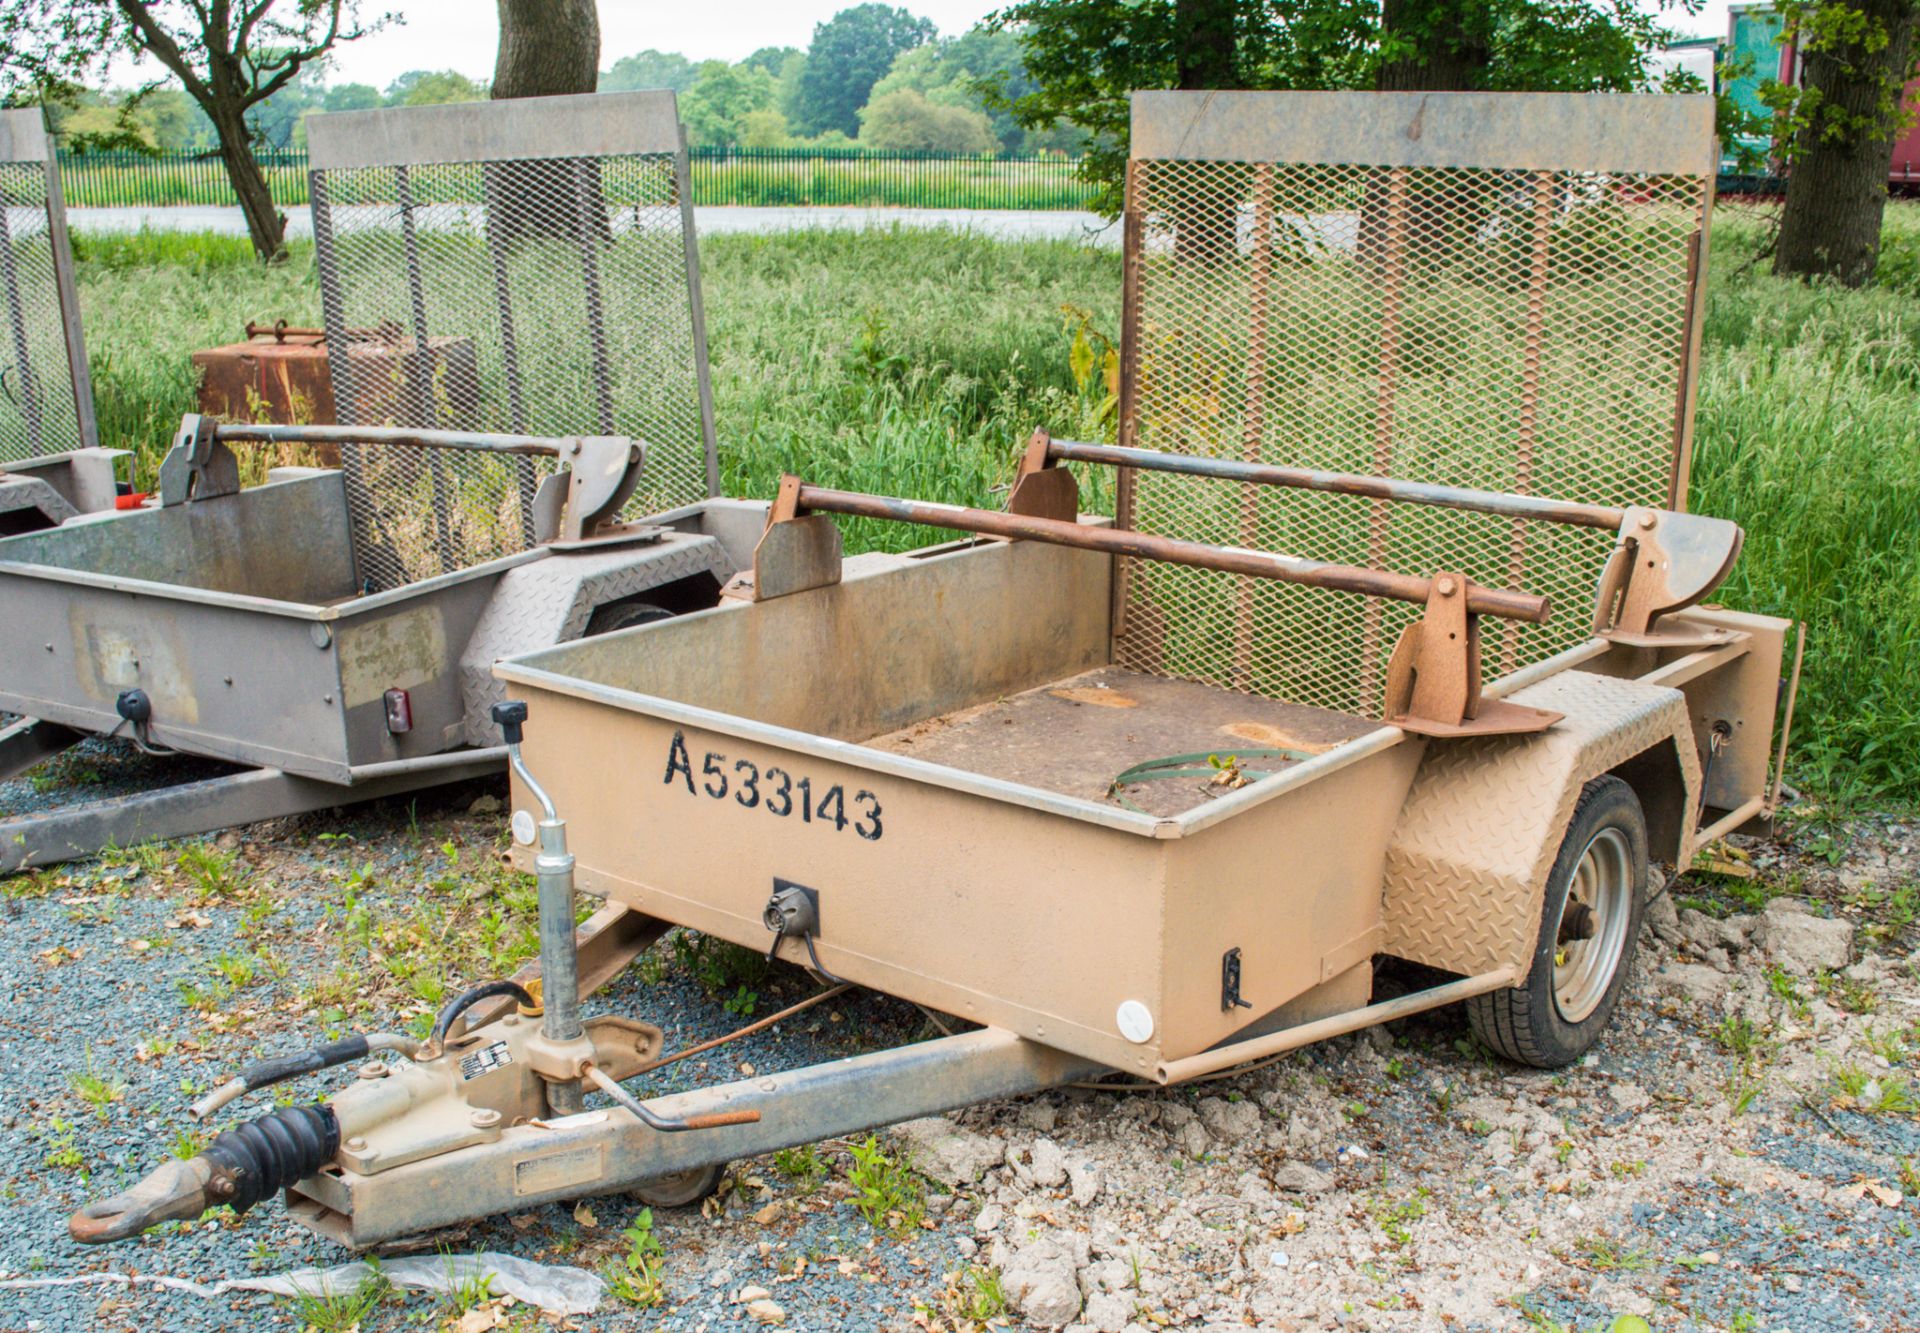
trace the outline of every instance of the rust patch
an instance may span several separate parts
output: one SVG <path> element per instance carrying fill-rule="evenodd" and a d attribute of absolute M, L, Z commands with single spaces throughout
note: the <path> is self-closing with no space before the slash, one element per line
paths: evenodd
<path fill-rule="evenodd" d="M 1132 708 L 1137 706 L 1137 701 L 1123 694 L 1108 688 L 1090 687 L 1071 687 L 1048 691 L 1051 696 L 1068 702 L 1113 708 Z"/>
<path fill-rule="evenodd" d="M 1221 729 L 1224 733 L 1265 748 L 1290 748 L 1317 755 L 1337 748 L 1343 741 L 1326 741 L 1309 739 L 1277 726 L 1255 722 L 1242 722 L 1225 725 Z"/>

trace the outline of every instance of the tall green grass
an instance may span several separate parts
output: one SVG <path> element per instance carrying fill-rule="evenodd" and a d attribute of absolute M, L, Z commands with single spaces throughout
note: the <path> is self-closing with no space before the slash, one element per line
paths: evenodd
<path fill-rule="evenodd" d="M 1758 223 L 1726 212 L 1717 220 L 1693 473 L 1693 507 L 1734 518 L 1748 529 L 1746 552 L 1720 600 L 1741 608 L 1808 621 L 1807 668 L 1796 721 L 1792 779 L 1835 800 L 1911 804 L 1920 790 L 1920 317 L 1905 285 L 1920 268 L 1920 209 L 1896 208 L 1889 229 L 1887 289 L 1852 292 L 1775 280 L 1753 259 L 1762 239 Z M 1095 326 L 1117 335 L 1118 256 L 1065 243 L 1010 243 L 907 229 L 878 233 L 810 232 L 709 238 L 702 246 L 718 425 L 728 494 L 769 496 L 782 470 L 825 484 L 967 503 L 997 503 L 1020 443 L 1035 425 L 1086 438 L 1103 433 L 1098 388 L 1075 383 L 1064 304 L 1091 309 Z M 254 264 L 243 240 L 172 236 L 80 238 L 81 292 L 105 443 L 134 448 L 150 470 L 194 396 L 189 351 L 237 338 L 246 319 L 316 319 L 310 248 L 270 271 Z M 940 535 L 861 521 L 847 525 L 849 549 L 899 549 Z M 1103 508 L 1111 497 L 1088 485 L 1086 507 Z"/>

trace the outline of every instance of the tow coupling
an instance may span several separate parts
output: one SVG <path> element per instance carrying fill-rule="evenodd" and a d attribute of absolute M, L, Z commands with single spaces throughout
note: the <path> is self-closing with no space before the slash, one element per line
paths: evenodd
<path fill-rule="evenodd" d="M 506 1129 L 579 1113 L 589 1083 L 655 1132 L 673 1133 L 757 1122 L 760 1112 L 746 1109 L 683 1117 L 660 1113 L 627 1092 L 620 1083 L 660 1064 L 664 1036 L 658 1027 L 619 1015 L 580 1018 L 572 856 L 567 852 L 564 823 L 520 757 L 524 703 L 506 703 L 492 710 L 506 737 L 510 764 L 543 807 L 536 870 L 539 892 L 541 983 L 490 982 L 468 989 L 443 1006 L 425 1043 L 392 1032 L 358 1035 L 247 1067 L 191 1107 L 188 1114 L 202 1121 L 244 1095 L 307 1073 L 364 1060 L 353 1083 L 323 1103 L 283 1107 L 223 1133 L 192 1159 L 168 1161 L 128 1190 L 86 1205 L 69 1219 L 73 1239 L 94 1244 L 131 1237 L 163 1221 L 196 1217 L 211 1206 L 229 1205 L 238 1213 L 321 1172 L 365 1178 L 426 1159 L 497 1141 Z M 504 1017 L 467 1031 L 467 1010 L 501 994 L 517 1001 Z M 584 1194 L 598 1182 L 582 1180 Z"/>

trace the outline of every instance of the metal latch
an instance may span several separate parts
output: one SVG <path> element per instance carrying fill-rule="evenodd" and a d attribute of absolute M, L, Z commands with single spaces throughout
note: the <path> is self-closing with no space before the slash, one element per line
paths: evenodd
<path fill-rule="evenodd" d="M 1223 1012 L 1230 1012 L 1236 1008 L 1251 1008 L 1252 1004 L 1241 997 L 1242 959 L 1240 947 L 1236 946 L 1223 953 L 1221 969 L 1221 1007 Z"/>

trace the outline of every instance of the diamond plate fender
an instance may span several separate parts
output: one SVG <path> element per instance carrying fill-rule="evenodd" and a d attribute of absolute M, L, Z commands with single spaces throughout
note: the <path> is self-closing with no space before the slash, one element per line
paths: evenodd
<path fill-rule="evenodd" d="M 1701 779 L 1684 696 L 1676 689 L 1577 671 L 1566 671 L 1512 694 L 1512 701 L 1565 713 L 1565 720 L 1544 733 L 1429 744 L 1387 850 L 1384 893 L 1384 953 L 1469 976 L 1511 964 L 1523 974 L 1530 969 L 1547 875 L 1584 783 L 1651 749 L 1670 744 L 1676 754 L 1688 811 L 1693 809 Z"/>
<path fill-rule="evenodd" d="M 722 586 L 737 569 L 718 538 L 670 531 L 654 544 L 569 552 L 552 552 L 546 558 L 513 568 L 501 578 L 461 658 L 459 668 L 468 743 L 481 747 L 498 743 L 497 729 L 489 716 L 490 704 L 505 699 L 506 685 L 491 674 L 495 661 L 576 639 L 583 634 L 593 611 L 602 605 L 707 572 Z"/>

